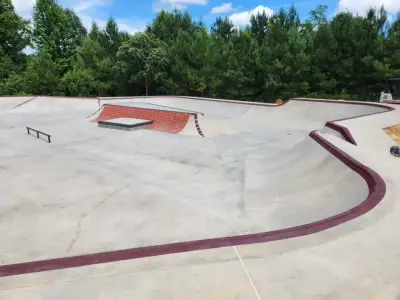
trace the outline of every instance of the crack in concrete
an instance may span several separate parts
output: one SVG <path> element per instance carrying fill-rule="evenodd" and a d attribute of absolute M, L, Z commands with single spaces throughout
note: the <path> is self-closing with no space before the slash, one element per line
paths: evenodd
<path fill-rule="evenodd" d="M 70 252 L 78 240 L 80 236 L 81 231 L 83 222 L 91 215 L 101 206 L 108 200 L 116 194 L 128 187 L 132 183 L 129 183 L 113 191 L 104 197 L 102 201 L 98 202 L 91 210 L 83 214 L 79 220 L 78 223 L 75 236 L 71 241 L 68 247 L 67 252 L 68 253 Z"/>

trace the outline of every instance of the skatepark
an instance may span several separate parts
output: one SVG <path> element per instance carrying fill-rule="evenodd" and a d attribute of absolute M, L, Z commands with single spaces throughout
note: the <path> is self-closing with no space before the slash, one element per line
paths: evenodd
<path fill-rule="evenodd" d="M 70 299 L 397 299 L 400 295 L 400 242 L 396 234 L 400 229 L 400 209 L 397 183 L 400 173 L 400 160 L 389 153 L 389 148 L 397 142 L 383 129 L 400 124 L 400 113 L 396 105 L 389 104 L 294 98 L 280 105 L 186 97 L 64 98 L 62 97 L 0 97 L 0 225 L 3 230 L 0 246 L 0 299 L 62 299 L 63 295 Z"/>

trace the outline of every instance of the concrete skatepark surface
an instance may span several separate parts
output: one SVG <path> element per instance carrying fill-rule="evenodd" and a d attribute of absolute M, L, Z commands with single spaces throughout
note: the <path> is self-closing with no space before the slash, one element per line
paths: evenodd
<path fill-rule="evenodd" d="M 393 141 L 382 129 L 398 123 L 399 113 L 390 105 L 302 99 L 294 99 L 280 106 L 184 97 L 161 97 L 101 99 L 103 107 L 120 105 L 134 109 L 160 108 L 163 112 L 190 113 L 183 127 L 171 134 L 168 126 L 130 132 L 99 128 L 95 121 L 104 116 L 105 109 L 99 109 L 97 99 L 34 97 L 0 98 L 0 226 L 4 228 L 0 246 L 0 299 L 59 299 L 67 292 L 72 298 L 107 299 L 224 299 L 345 299 L 361 293 L 363 298 L 394 299 L 400 295 L 399 266 L 400 244 L 392 235 L 399 230 L 400 221 L 397 203 L 396 179 L 399 161 L 388 153 Z M 26 136 L 26 126 L 52 134 L 51 144 Z M 199 135 L 194 115 L 204 135 Z"/>

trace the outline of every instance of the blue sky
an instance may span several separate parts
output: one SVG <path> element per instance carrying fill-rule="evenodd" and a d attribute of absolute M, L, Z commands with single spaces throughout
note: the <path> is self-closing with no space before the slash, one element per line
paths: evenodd
<path fill-rule="evenodd" d="M 230 1 L 218 0 L 58 0 L 57 2 L 64 7 L 72 8 L 81 18 L 85 26 L 88 28 L 93 20 L 97 22 L 101 27 L 104 26 L 108 18 L 112 16 L 116 19 L 121 29 L 125 30 L 132 33 L 142 30 L 156 15 L 161 9 L 170 10 L 174 8 L 186 10 L 197 20 L 202 20 L 206 25 L 210 26 L 217 16 L 228 16 L 236 26 L 246 26 L 251 15 L 261 11 L 268 13 L 272 13 L 279 10 L 281 7 L 288 8 L 293 2 L 299 13 L 302 20 L 306 19 L 310 10 L 314 9 L 318 4 L 324 4 L 328 6 L 328 17 L 332 16 L 338 11 L 349 11 L 355 13 L 364 13 L 368 7 L 384 5 L 391 14 L 400 11 L 400 0 L 301 0 L 296 2 L 288 0 L 234 0 Z M 35 0 L 12 0 L 17 12 L 25 18 L 30 18 L 31 13 Z"/>

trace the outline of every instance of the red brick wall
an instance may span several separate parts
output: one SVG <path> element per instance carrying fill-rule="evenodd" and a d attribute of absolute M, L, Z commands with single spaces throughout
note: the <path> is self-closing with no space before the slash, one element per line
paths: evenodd
<path fill-rule="evenodd" d="M 157 110 L 141 108 L 121 106 L 115 105 L 109 105 L 105 104 L 103 110 L 97 118 L 93 122 L 103 121 L 118 118 L 131 118 L 147 120 L 152 120 L 154 123 L 144 128 L 147 129 L 154 130 L 172 133 L 177 133 L 183 130 L 187 123 L 189 119 L 190 115 L 189 113 L 168 111 L 162 110 Z"/>

